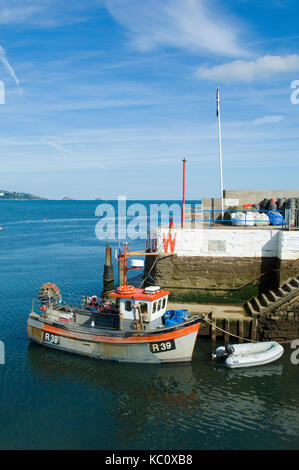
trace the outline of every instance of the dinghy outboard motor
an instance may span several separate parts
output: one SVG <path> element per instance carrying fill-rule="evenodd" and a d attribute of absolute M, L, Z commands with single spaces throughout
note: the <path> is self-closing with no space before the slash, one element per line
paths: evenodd
<path fill-rule="evenodd" d="M 233 354 L 235 350 L 233 346 L 229 344 L 225 345 L 225 350 L 227 354 L 227 356 L 231 355 Z"/>
<path fill-rule="evenodd" d="M 212 359 L 218 360 L 219 359 L 225 359 L 234 353 L 235 350 L 233 346 L 229 344 L 227 344 L 227 345 L 219 347 L 216 349 L 215 354 L 212 355 Z"/>

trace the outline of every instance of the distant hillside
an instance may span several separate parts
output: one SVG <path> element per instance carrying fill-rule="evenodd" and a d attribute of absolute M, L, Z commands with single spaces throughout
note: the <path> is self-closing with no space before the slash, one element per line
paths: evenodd
<path fill-rule="evenodd" d="M 0 190 L 0 201 L 3 200 L 44 200 L 47 198 L 42 198 L 37 196 L 26 193 L 15 192 L 11 192 L 4 190 Z"/>

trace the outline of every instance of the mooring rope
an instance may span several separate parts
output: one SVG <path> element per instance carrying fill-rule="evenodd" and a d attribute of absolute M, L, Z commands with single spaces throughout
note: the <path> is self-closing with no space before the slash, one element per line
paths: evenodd
<path fill-rule="evenodd" d="M 211 322 L 209 322 L 204 316 L 204 321 L 212 326 L 217 329 L 229 335 L 249 342 L 253 342 L 257 343 L 258 341 L 242 337 L 229 332 L 217 326 Z M 153 264 L 143 280 L 139 286 L 139 288 L 140 288 L 150 274 L 151 272 L 158 260 L 158 255 Z M 163 244 L 163 241 L 160 247 L 159 246 L 158 253 L 159 253 L 162 248 Z"/>
<path fill-rule="evenodd" d="M 150 274 L 151 272 L 158 260 L 158 255 L 157 255 L 155 260 L 150 269 L 148 273 L 146 273 L 146 275 L 139 286 L 140 289 L 141 287 L 146 280 Z M 161 249 L 162 249 L 163 246 L 163 242 L 162 242 L 158 250 L 158 254 L 159 254 Z"/>
<path fill-rule="evenodd" d="M 233 336 L 240 339 L 250 342 L 254 342 L 256 343 L 260 341 L 258 341 L 242 337 L 231 333 L 221 328 L 216 326 L 216 324 L 214 324 L 211 322 L 209 322 L 204 316 L 204 321 L 212 326 L 217 329 L 223 332 L 229 334 L 227 335 Z"/>

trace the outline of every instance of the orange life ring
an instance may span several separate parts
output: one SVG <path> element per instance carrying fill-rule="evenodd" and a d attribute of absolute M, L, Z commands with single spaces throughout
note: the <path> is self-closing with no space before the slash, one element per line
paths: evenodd
<path fill-rule="evenodd" d="M 134 294 L 135 289 L 134 286 L 126 285 L 122 286 L 120 286 L 117 288 L 117 292 L 121 294 Z"/>

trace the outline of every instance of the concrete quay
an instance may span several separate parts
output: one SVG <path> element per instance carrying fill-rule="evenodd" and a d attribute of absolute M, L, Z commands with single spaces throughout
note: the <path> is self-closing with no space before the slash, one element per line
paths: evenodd
<path fill-rule="evenodd" d="M 197 314 L 204 314 L 207 321 L 203 322 L 199 331 L 199 336 L 203 336 L 210 337 L 212 342 L 215 342 L 217 337 L 223 337 L 225 343 L 243 342 L 243 338 L 245 339 L 256 340 L 257 330 L 257 320 L 253 318 L 249 317 L 242 305 L 231 305 L 227 304 L 223 305 L 215 304 L 206 304 L 186 303 L 168 302 L 168 310 L 183 309 L 188 309 L 190 317 Z"/>

